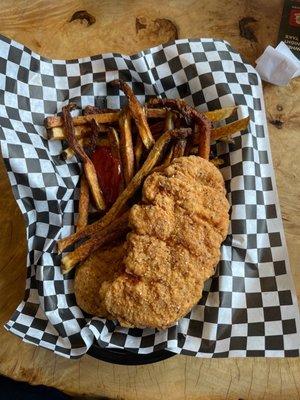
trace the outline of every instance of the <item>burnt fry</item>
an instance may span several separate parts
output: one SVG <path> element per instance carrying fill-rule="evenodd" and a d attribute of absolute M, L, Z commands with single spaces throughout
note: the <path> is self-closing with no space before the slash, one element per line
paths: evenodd
<path fill-rule="evenodd" d="M 120 237 L 125 234 L 128 230 L 128 212 L 127 212 L 100 231 L 94 234 L 93 236 L 72 252 L 71 252 L 62 258 L 61 269 L 62 267 L 62 273 L 65 274 L 72 270 L 73 267 L 80 262 L 84 261 L 87 258 L 95 251 L 104 244 L 112 242 Z"/>
<path fill-rule="evenodd" d="M 74 151 L 71 147 L 67 147 L 66 149 L 62 151 L 61 155 L 62 159 L 66 160 L 69 159 L 75 155 Z M 96 142 L 96 145 L 99 146 L 109 146 L 109 143 L 107 139 L 103 138 L 98 138 Z M 85 138 L 83 139 L 79 139 L 79 144 L 85 148 L 85 147 L 89 147 L 90 142 L 89 138 Z"/>
<path fill-rule="evenodd" d="M 98 183 L 97 175 L 93 164 L 85 152 L 82 146 L 80 145 L 75 136 L 75 131 L 72 119 L 70 112 L 75 106 L 74 104 L 70 104 L 67 106 L 63 107 L 62 111 L 63 115 L 63 120 L 69 146 L 73 149 L 76 154 L 81 158 L 86 177 L 88 181 L 90 189 L 94 199 L 96 207 L 100 210 L 105 210 L 105 203 L 102 192 Z"/>
<path fill-rule="evenodd" d="M 61 157 L 64 161 L 65 160 L 72 158 L 75 154 L 75 152 L 73 148 L 71 147 L 67 147 L 66 149 L 61 152 Z M 82 139 L 78 139 L 78 143 L 83 147 L 84 143 L 84 140 Z"/>
<path fill-rule="evenodd" d="M 221 138 L 228 137 L 237 132 L 246 129 L 249 123 L 250 119 L 249 115 L 248 117 L 235 121 L 231 123 L 212 130 L 211 135 L 211 141 L 217 140 Z"/>
<path fill-rule="evenodd" d="M 86 178 L 84 174 L 83 174 L 81 178 L 80 187 L 79 208 L 79 213 L 76 228 L 77 226 L 77 230 L 84 228 L 88 224 L 89 204 L 89 186 Z"/>
<path fill-rule="evenodd" d="M 131 117 L 128 109 L 126 109 L 121 113 L 119 121 L 120 133 L 120 152 L 122 163 L 122 168 L 125 185 L 126 187 L 131 180 L 134 174 L 134 156 L 132 139 L 131 126 Z"/>
<path fill-rule="evenodd" d="M 206 117 L 206 116 L 187 104 L 184 100 L 178 99 L 160 99 L 156 98 L 150 100 L 149 103 L 152 107 L 161 106 L 166 107 L 170 109 L 179 112 L 185 119 L 185 121 L 190 127 L 194 121 L 195 126 L 195 130 L 199 133 L 199 156 L 208 159 L 210 150 L 211 123 Z"/>
<path fill-rule="evenodd" d="M 121 80 L 118 79 L 111 82 L 112 85 L 117 85 L 123 91 L 126 96 L 128 100 L 128 104 L 131 115 L 135 121 L 140 135 L 143 142 L 146 148 L 149 149 L 153 146 L 154 140 L 152 135 L 147 121 L 146 114 L 144 109 L 138 101 L 133 92 L 131 88 L 128 84 Z"/>
<path fill-rule="evenodd" d="M 174 130 L 165 132 L 154 145 L 146 160 L 140 170 L 136 174 L 125 189 L 119 196 L 113 205 L 103 217 L 103 218 L 66 238 L 62 239 L 58 242 L 58 251 L 61 252 L 67 247 L 81 239 L 98 231 L 111 223 L 115 218 L 121 214 L 128 205 L 128 202 L 140 187 L 146 177 L 152 170 L 156 164 L 165 148 L 171 140 L 173 138 L 185 138 L 192 134 L 192 130 L 189 128 L 183 128 L 181 129 L 174 129 Z"/>

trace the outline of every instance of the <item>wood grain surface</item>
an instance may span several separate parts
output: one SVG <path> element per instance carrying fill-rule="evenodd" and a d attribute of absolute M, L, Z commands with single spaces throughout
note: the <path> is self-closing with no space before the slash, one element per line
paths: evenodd
<path fill-rule="evenodd" d="M 46 350 L 23 343 L 16 337 L 6 332 L 2 326 L 9 318 L 23 296 L 25 281 L 26 246 L 23 220 L 14 200 L 2 160 L 0 166 L 0 224 L 1 228 L 0 245 L 0 372 L 8 376 L 33 383 L 51 385 L 73 394 L 94 396 L 113 399 L 255 399 L 300 399 L 300 359 L 247 359 L 213 360 L 179 356 L 157 364 L 135 367 L 117 366 L 98 361 L 88 356 L 78 360 L 67 360 L 57 356 Z M 129 54 L 176 37 L 219 37 L 227 40 L 252 63 L 268 44 L 275 45 L 277 36 L 283 1 L 279 0 L 231 0 L 225 1 L 211 0 L 127 1 L 123 0 L 101 1 L 57 0 L 8 1 L 0 0 L 0 33 L 17 40 L 43 55 L 53 58 L 74 58 L 111 51 Z M 300 188 L 299 173 L 300 79 L 282 88 L 268 85 L 264 88 L 271 146 L 288 249 L 297 292 L 299 299 L 300 289 L 299 250 L 300 246 Z M 96 21 L 90 25 L 86 19 L 69 22 L 74 12 L 86 9 Z M 244 17 L 253 17 L 256 21 L 246 26 L 241 37 L 239 23 Z"/>

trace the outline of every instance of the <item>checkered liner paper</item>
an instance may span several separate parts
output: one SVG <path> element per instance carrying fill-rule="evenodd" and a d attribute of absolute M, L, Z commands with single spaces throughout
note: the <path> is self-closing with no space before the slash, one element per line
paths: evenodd
<path fill-rule="evenodd" d="M 288 262 L 272 166 L 260 80 L 252 67 L 225 41 L 209 39 L 180 40 L 146 50 L 132 56 L 108 54 L 67 61 L 46 59 L 14 41 L 0 37 L 0 137 L 1 149 L 14 195 L 25 219 L 28 248 L 26 290 L 24 299 L 6 325 L 7 329 L 29 342 L 50 349 L 65 357 L 77 357 L 86 353 L 95 340 L 102 347 L 125 349 L 135 353 L 144 354 L 163 349 L 182 354 L 205 357 L 286 356 L 299 356 L 299 313 Z M 171 328 L 165 330 L 121 328 L 116 322 L 85 315 L 76 304 L 73 288 L 73 272 L 63 277 L 60 270 L 61 257 L 56 253 L 56 240 L 73 232 L 78 202 L 78 184 L 81 166 L 75 157 L 66 162 L 60 159 L 62 142 L 48 142 L 43 124 L 44 118 L 61 111 L 62 107 L 72 101 L 82 108 L 88 105 L 120 109 L 126 102 L 125 96 L 107 82 L 119 77 L 131 85 L 141 103 L 153 96 L 184 99 L 202 111 L 237 105 L 239 118 L 250 115 L 251 121 L 247 130 L 234 135 L 234 144 L 217 143 L 212 150 L 225 161 L 221 170 L 225 179 L 229 200 L 232 205 L 230 231 L 222 247 L 221 258 L 215 276 L 207 282 L 202 298 L 192 311 Z"/>

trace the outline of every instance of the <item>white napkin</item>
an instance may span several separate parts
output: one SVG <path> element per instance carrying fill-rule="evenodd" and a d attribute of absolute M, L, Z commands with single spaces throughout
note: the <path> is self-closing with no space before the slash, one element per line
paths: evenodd
<path fill-rule="evenodd" d="M 293 78 L 300 76 L 300 60 L 293 54 L 289 48 L 284 42 L 280 42 L 275 49 L 271 46 L 267 47 L 264 52 L 256 61 L 256 70 L 259 74 L 262 80 L 269 82 L 276 85 L 283 86 L 287 85 L 289 81 Z"/>

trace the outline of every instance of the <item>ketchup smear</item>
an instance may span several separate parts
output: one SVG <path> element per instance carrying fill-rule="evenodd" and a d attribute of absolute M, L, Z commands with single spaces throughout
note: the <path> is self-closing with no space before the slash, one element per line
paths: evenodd
<path fill-rule="evenodd" d="M 107 209 L 109 209 L 118 197 L 120 191 L 121 179 L 121 170 L 119 161 L 115 158 L 113 156 L 108 146 L 98 146 L 92 156 L 91 159 L 95 167 L 98 179 L 99 184 L 103 194 Z"/>

